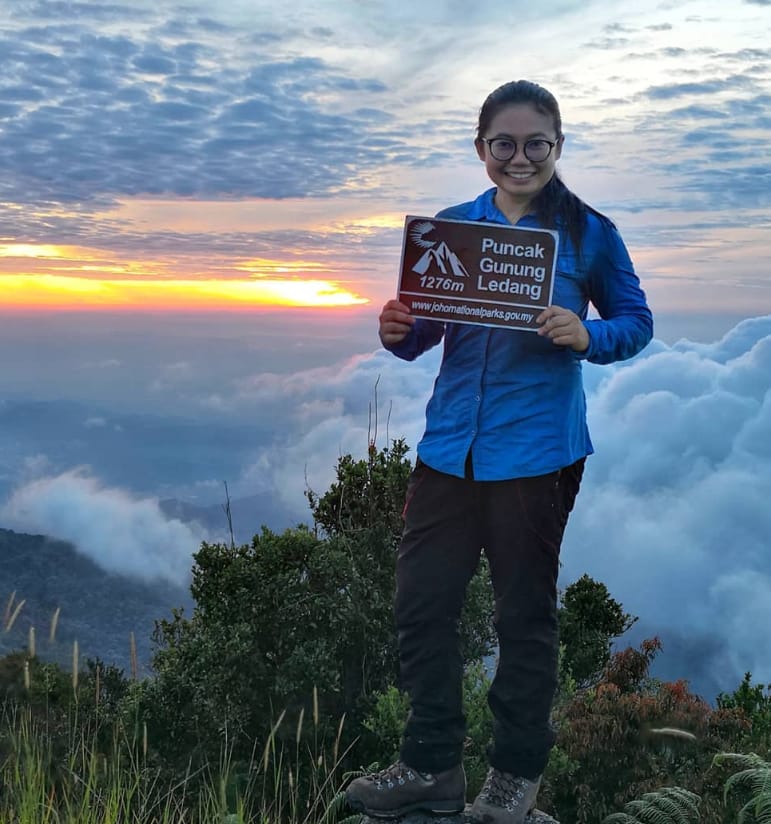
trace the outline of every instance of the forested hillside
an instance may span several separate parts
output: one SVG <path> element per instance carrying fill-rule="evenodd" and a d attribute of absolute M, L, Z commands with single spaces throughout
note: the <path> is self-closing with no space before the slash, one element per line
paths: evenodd
<path fill-rule="evenodd" d="M 42 657 L 71 665 L 73 643 L 76 639 L 82 656 L 102 659 L 128 671 L 130 664 L 130 635 L 134 633 L 140 670 L 145 673 L 151 652 L 150 640 L 155 620 L 168 617 L 174 607 L 191 607 L 192 601 L 188 589 L 163 583 L 148 583 L 109 573 L 78 553 L 70 544 L 38 535 L 27 535 L 0 528 L 0 608 L 5 616 L 3 631 L 18 607 L 24 601 L 9 630 L 0 632 L 0 654 L 28 647 L 29 627 L 34 627 L 37 652 Z M 50 642 L 51 623 L 58 609 L 54 642 Z"/>

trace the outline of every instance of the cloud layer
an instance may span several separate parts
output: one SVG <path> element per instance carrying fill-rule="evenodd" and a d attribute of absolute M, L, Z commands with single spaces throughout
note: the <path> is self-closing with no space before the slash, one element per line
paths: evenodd
<path fill-rule="evenodd" d="M 160 579 L 183 586 L 189 579 L 193 554 L 201 543 L 201 532 L 176 520 L 166 518 L 156 500 L 138 498 L 120 489 L 106 487 L 84 470 L 75 469 L 56 476 L 46 476 L 30 482 L 17 489 L 0 510 L 3 523 L 16 531 L 52 536 L 72 543 L 78 551 L 107 571 L 149 581 Z"/>
<path fill-rule="evenodd" d="M 771 623 L 771 559 L 768 554 L 768 537 L 771 533 L 771 440 L 771 315 L 743 321 L 720 340 L 709 344 L 681 340 L 669 346 L 657 340 L 637 359 L 611 367 L 585 366 L 590 423 L 597 452 L 589 460 L 583 489 L 567 533 L 563 556 L 563 586 L 586 572 L 605 582 L 630 613 L 640 616 L 637 635 L 660 634 L 670 654 L 662 659 L 660 673 L 679 678 L 684 668 L 707 697 L 735 686 L 748 669 L 759 679 L 770 681 L 767 628 Z M 240 416 L 251 410 L 284 422 L 284 432 L 258 448 L 237 483 L 238 488 L 268 491 L 307 520 L 305 485 L 323 491 L 331 481 L 338 454 L 362 455 L 375 430 L 375 408 L 379 443 L 399 435 L 415 446 L 422 430 L 424 409 L 437 365 L 438 351 L 412 364 L 402 363 L 381 350 L 334 367 L 324 367 L 287 376 L 263 373 L 245 380 L 227 402 Z"/>
<path fill-rule="evenodd" d="M 760 681 L 771 681 L 767 627 L 771 625 L 771 557 L 768 553 L 768 537 L 771 533 L 771 446 L 771 315 L 744 321 L 715 344 L 697 344 L 683 340 L 673 346 L 653 345 L 642 358 L 591 377 L 597 382 L 589 398 L 590 422 L 597 452 L 588 463 L 584 488 L 569 526 L 563 555 L 566 579 L 574 579 L 585 571 L 604 581 L 628 610 L 642 618 L 637 633 L 658 634 L 677 656 L 666 661 L 666 671 L 675 678 L 678 666 L 686 666 L 700 686 L 708 690 L 733 688 L 747 669 Z"/>
<path fill-rule="evenodd" d="M 567 532 L 563 554 L 563 587 L 586 572 L 605 583 L 628 611 L 640 617 L 635 636 L 661 634 L 666 649 L 658 672 L 673 678 L 687 673 L 708 699 L 737 685 L 745 671 L 751 670 L 758 680 L 771 681 L 767 627 L 771 625 L 771 558 L 767 551 L 771 529 L 771 333 L 771 315 L 743 321 L 720 340 L 710 345 L 683 340 L 669 346 L 658 340 L 633 361 L 608 367 L 585 366 L 590 425 L 597 452 L 589 459 L 583 488 Z M 274 414 L 291 410 L 287 437 L 264 447 L 244 474 L 247 485 L 258 478 L 288 505 L 296 501 L 299 511 L 305 482 L 322 491 L 331 480 L 334 461 L 339 453 L 363 454 L 377 384 L 379 436 L 387 416 L 390 437 L 403 436 L 414 447 L 422 430 L 423 412 L 437 364 L 435 352 L 412 364 L 402 364 L 381 351 L 346 363 L 342 368 L 313 370 L 288 377 L 261 375 L 248 382 L 233 402 L 250 404 Z"/>
<path fill-rule="evenodd" d="M 747 669 L 759 680 L 771 681 L 767 627 L 771 624 L 771 508 L 771 319 L 771 315 L 744 320 L 715 342 L 703 343 L 682 339 L 670 344 L 657 340 L 632 361 L 609 366 L 584 366 L 589 418 L 595 448 L 563 546 L 562 586 L 586 573 L 604 582 L 628 611 L 640 617 L 634 637 L 660 634 L 665 644 L 659 672 L 670 678 L 687 674 L 708 699 L 736 686 Z M 240 373 L 211 386 L 185 384 L 187 420 L 172 417 L 146 422 L 110 409 L 84 407 L 70 423 L 62 407 L 0 405 L 5 431 L 26 433 L 5 456 L 5 489 L 16 479 L 2 513 L 3 525 L 71 540 L 87 555 L 114 572 L 180 581 L 185 575 L 202 534 L 163 515 L 156 500 L 174 496 L 213 506 L 222 501 L 222 479 L 227 479 L 232 498 L 260 497 L 287 514 L 283 527 L 310 520 L 305 489 L 324 492 L 333 479 L 339 455 L 364 456 L 369 439 L 382 445 L 399 436 L 416 447 L 440 354 L 437 349 L 412 363 L 402 362 L 381 349 L 306 370 L 255 371 L 247 355 L 254 344 L 247 341 L 239 358 Z M 134 441 L 144 456 L 142 477 L 125 473 Z M 89 473 L 67 464 L 76 454 L 92 454 L 95 465 Z M 134 387 L 138 403 L 156 391 L 152 381 Z M 246 531 L 260 528 L 245 506 L 238 512 Z M 169 473 L 183 454 L 185 473 Z M 206 454 L 219 460 L 214 473 Z"/>

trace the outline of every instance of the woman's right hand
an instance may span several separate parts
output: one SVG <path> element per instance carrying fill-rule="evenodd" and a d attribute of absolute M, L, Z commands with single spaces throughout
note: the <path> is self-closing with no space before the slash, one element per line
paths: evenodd
<path fill-rule="evenodd" d="M 400 343 L 408 334 L 415 321 L 414 317 L 410 315 L 408 307 L 397 300 L 393 299 L 388 301 L 382 308 L 379 318 L 379 337 L 384 345 L 392 345 Z"/>

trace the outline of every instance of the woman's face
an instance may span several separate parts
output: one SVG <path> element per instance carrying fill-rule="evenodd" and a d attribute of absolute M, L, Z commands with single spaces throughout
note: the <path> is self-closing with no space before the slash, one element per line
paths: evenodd
<path fill-rule="evenodd" d="M 531 201 L 549 181 L 554 173 L 556 162 L 560 157 L 563 138 L 556 133 L 552 117 L 539 111 L 530 103 L 506 105 L 495 115 L 485 133 L 475 142 L 479 157 L 485 163 L 487 174 L 498 189 L 497 200 L 499 207 L 506 206 L 521 208 Z M 547 158 L 541 161 L 532 161 L 524 155 L 525 142 L 540 139 L 555 143 Z M 505 138 L 516 143 L 516 153 L 508 160 L 502 161 L 495 158 L 488 143 L 482 139 Z"/>

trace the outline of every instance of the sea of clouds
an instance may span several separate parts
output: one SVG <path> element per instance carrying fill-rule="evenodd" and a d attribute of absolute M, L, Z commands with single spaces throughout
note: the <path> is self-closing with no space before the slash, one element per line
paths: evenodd
<path fill-rule="evenodd" d="M 610 369 L 587 368 L 590 424 L 597 453 L 588 462 L 584 488 L 570 524 L 563 551 L 565 581 L 586 572 L 606 583 L 613 595 L 640 620 L 636 636 L 658 634 L 664 643 L 663 669 L 668 677 L 687 675 L 712 698 L 716 690 L 733 688 L 748 669 L 759 681 L 771 682 L 771 498 L 771 315 L 744 321 L 712 345 L 683 340 L 669 347 L 655 341 L 640 358 Z"/>
<path fill-rule="evenodd" d="M 659 634 L 665 646 L 658 671 L 667 677 L 688 676 L 706 698 L 735 687 L 748 669 L 758 681 L 771 682 L 771 392 L 771 315 L 744 320 L 715 343 L 698 343 L 683 339 L 670 345 L 655 340 L 633 360 L 609 366 L 585 365 L 585 384 L 595 453 L 588 461 L 584 481 L 563 545 L 562 587 L 586 573 L 606 584 L 614 597 L 640 619 L 627 641 Z M 266 372 L 247 374 L 219 389 L 216 405 L 204 404 L 213 426 L 252 419 L 274 423 L 234 458 L 233 495 L 268 494 L 300 523 L 309 521 L 305 490 L 324 491 L 331 482 L 339 455 L 364 456 L 369 440 L 383 445 L 400 436 L 413 448 L 421 435 L 425 407 L 440 358 L 438 349 L 408 364 L 381 349 L 326 366 L 285 374 Z M 41 471 L 15 487 L 0 510 L 0 524 L 21 531 L 46 534 L 72 541 L 84 554 L 111 571 L 178 582 L 187 581 L 191 556 L 205 535 L 199 527 L 166 517 L 157 498 L 104 484 L 86 466 L 52 474 Z"/>

